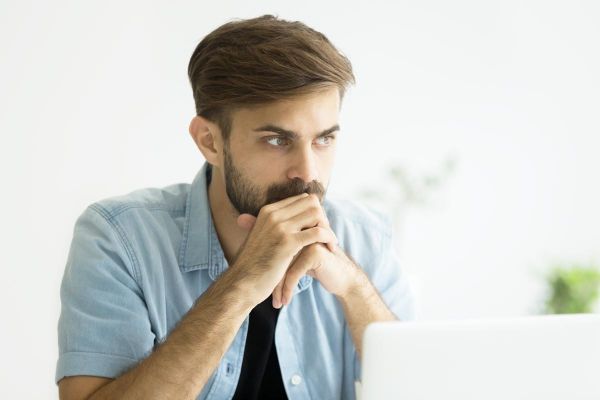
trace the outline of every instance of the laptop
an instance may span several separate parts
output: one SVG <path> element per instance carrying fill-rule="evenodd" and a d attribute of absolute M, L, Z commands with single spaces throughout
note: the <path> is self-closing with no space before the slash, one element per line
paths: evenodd
<path fill-rule="evenodd" d="M 385 322 L 369 324 L 363 337 L 362 381 L 357 385 L 359 400 L 391 399 L 406 400 L 585 400 L 600 400 L 600 315 L 588 314 L 536 316 L 504 319 L 429 322 Z"/>

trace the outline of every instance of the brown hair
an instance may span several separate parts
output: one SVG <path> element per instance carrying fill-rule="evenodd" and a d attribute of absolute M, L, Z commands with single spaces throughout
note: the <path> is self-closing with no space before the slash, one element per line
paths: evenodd
<path fill-rule="evenodd" d="M 235 20 L 222 25 L 204 37 L 193 52 L 188 67 L 188 75 L 192 88 L 197 114 L 217 124 L 226 142 L 229 138 L 232 126 L 231 113 L 238 108 L 264 104 L 278 100 L 315 92 L 337 85 L 342 100 L 347 86 L 356 83 L 350 61 L 332 45 L 326 36 L 298 21 L 287 21 L 272 15 L 264 15 L 253 19 Z"/>

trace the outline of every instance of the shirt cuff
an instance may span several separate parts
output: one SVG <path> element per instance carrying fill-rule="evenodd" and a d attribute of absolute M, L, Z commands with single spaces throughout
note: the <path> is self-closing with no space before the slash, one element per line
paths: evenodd
<path fill-rule="evenodd" d="M 131 358 L 115 355 L 97 353 L 79 352 L 68 352 L 60 355 L 57 364 L 55 378 L 56 385 L 64 376 L 86 375 L 110 378 L 115 378 L 119 376 L 127 370 L 138 363 L 140 361 Z"/>

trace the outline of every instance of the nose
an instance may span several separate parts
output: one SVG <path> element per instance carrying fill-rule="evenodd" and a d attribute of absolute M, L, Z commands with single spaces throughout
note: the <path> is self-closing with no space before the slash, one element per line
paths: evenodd
<path fill-rule="evenodd" d="M 314 180 L 318 180 L 318 173 L 316 161 L 316 157 L 312 149 L 301 148 L 296 151 L 292 165 L 289 169 L 287 174 L 289 179 L 300 178 L 306 183 L 308 183 Z"/>

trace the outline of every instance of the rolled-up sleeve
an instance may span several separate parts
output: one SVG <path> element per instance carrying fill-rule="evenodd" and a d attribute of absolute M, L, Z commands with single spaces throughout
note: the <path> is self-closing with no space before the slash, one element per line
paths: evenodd
<path fill-rule="evenodd" d="M 58 338 L 59 356 L 56 367 L 55 383 L 66 376 L 86 375 L 116 378 L 149 354 L 152 350 L 155 336 L 152 331 L 142 291 L 136 279 L 135 254 L 116 222 L 99 206 L 94 204 L 87 208 L 76 221 L 60 290 L 61 311 L 58 323 Z"/>

